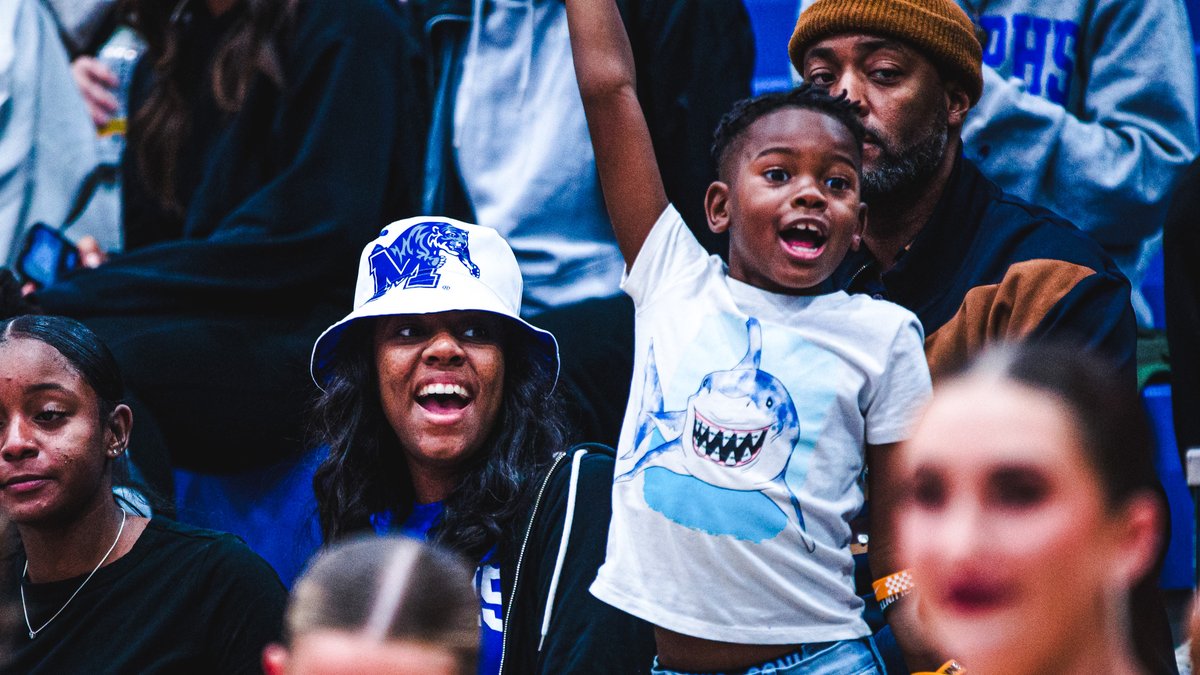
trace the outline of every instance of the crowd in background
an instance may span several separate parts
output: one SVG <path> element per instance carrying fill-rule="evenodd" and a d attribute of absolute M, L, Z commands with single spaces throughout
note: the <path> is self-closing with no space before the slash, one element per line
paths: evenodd
<path fill-rule="evenodd" d="M 13 610 L 4 672 L 70 672 L 103 662 L 114 672 L 334 672 L 339 658 L 421 672 L 962 672 L 1179 672 L 1158 575 L 1169 524 L 1137 391 L 1159 335 L 1142 283 L 1156 254 L 1165 261 L 1166 311 L 1178 448 L 1200 447 L 1200 285 L 1196 280 L 1197 78 L 1191 30 L 1183 0 L 800 0 L 787 50 L 797 89 L 754 93 L 754 32 L 743 0 L 337 0 L 0 0 L 0 513 L 10 522 L 3 595 Z M 237 538 L 174 521 L 175 470 L 234 476 L 315 456 L 315 517 L 327 546 L 292 590 Z M 781 464 L 758 469 L 779 438 Z M 132 637 L 114 649 L 105 630 Z"/>

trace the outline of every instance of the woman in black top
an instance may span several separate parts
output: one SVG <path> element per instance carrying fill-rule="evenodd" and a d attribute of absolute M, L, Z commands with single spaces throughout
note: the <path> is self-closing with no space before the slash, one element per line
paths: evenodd
<path fill-rule="evenodd" d="M 116 673 L 194 672 L 257 673 L 261 648 L 278 636 L 285 597 L 283 586 L 266 563 L 232 536 L 187 527 L 161 518 L 147 519 L 125 511 L 112 497 L 113 467 L 125 451 L 133 421 L 130 408 L 122 403 L 123 387 L 113 356 L 84 325 L 63 317 L 26 315 L 0 323 L 0 469 L 0 515 L 15 527 L 18 545 L 7 580 L 9 605 L 21 611 L 3 669 L 15 673 L 111 672 Z"/>

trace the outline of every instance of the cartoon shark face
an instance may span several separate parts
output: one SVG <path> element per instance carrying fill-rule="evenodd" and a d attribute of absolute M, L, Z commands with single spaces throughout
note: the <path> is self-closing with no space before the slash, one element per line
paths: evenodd
<path fill-rule="evenodd" d="M 751 486 L 765 487 L 783 473 L 800 435 L 798 416 L 791 398 L 781 382 L 769 373 L 756 369 L 737 369 L 710 373 L 702 382 L 697 392 L 689 398 L 683 437 L 685 465 L 691 474 L 716 486 L 741 489 Z"/>
<path fill-rule="evenodd" d="M 761 369 L 762 329 L 757 319 L 751 317 L 746 321 L 748 344 L 746 355 L 733 369 L 707 373 L 683 410 L 666 410 L 652 342 L 648 350 L 642 410 L 631 448 L 618 458 L 618 466 L 627 463 L 613 478 L 617 485 L 643 474 L 642 493 L 648 507 L 682 526 L 712 534 L 725 534 L 752 542 L 773 538 L 791 523 L 798 529 L 804 548 L 812 553 L 816 544 L 807 532 L 800 501 L 789 486 L 786 474 L 801 433 L 796 406 L 781 380 Z M 716 502 L 741 499 L 735 513 L 713 508 L 703 495 L 705 490 L 721 492 Z M 766 509 L 750 494 L 764 498 Z M 734 492 L 745 497 L 730 497 Z"/>

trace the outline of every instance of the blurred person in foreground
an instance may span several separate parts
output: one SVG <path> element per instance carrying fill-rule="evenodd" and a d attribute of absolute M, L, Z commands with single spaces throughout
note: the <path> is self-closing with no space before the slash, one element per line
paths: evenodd
<path fill-rule="evenodd" d="M 901 603 L 913 603 L 926 637 L 973 675 L 1116 674 L 1153 672 L 1138 655 L 1131 630 L 1135 586 L 1154 587 L 1165 544 L 1165 507 L 1158 488 L 1150 431 L 1138 400 L 1116 381 L 1116 369 L 1099 359 L 1065 346 L 1025 345 L 990 350 L 968 370 L 941 385 L 901 451 L 899 476 L 905 496 L 897 517 L 899 555 L 909 566 L 914 589 Z"/>
<path fill-rule="evenodd" d="M 474 675 L 478 656 L 478 602 L 472 587 L 472 571 L 465 561 L 446 551 L 402 536 L 357 539 L 333 546 L 317 555 L 291 592 L 285 619 L 284 644 L 273 643 L 264 650 L 263 665 L 267 675 Z"/>

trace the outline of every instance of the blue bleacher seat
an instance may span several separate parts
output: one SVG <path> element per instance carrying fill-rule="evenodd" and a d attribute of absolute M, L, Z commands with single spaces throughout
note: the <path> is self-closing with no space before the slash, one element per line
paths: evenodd
<path fill-rule="evenodd" d="M 799 0 L 746 0 L 746 7 L 749 14 L 756 44 L 756 60 L 752 89 L 755 95 L 768 92 L 788 89 L 792 87 L 790 64 L 787 52 L 787 43 L 794 29 L 799 9 Z"/>
<path fill-rule="evenodd" d="M 290 587 L 308 559 L 320 545 L 321 540 L 312 485 L 313 473 L 327 451 L 321 448 L 303 457 L 258 470 L 229 475 L 212 475 L 176 470 L 174 475 L 178 520 L 192 525 L 235 534 L 274 567 L 284 584 Z"/>
<path fill-rule="evenodd" d="M 1144 389 L 1142 398 L 1152 423 L 1157 441 L 1156 467 L 1167 496 L 1171 526 L 1170 539 L 1160 581 L 1161 587 L 1167 589 L 1189 589 L 1194 586 L 1195 570 L 1193 553 L 1194 521 L 1194 509 L 1177 449 L 1172 418 L 1170 384 L 1151 384 Z"/>

